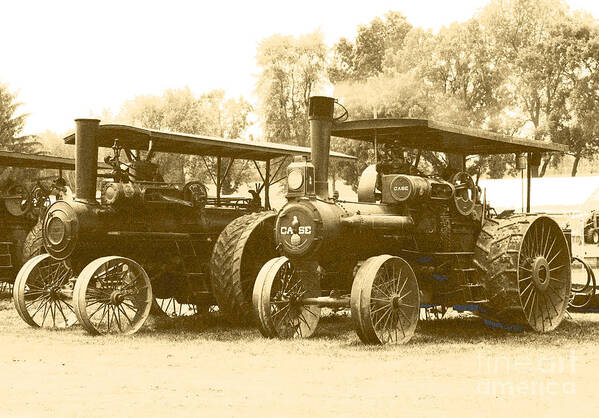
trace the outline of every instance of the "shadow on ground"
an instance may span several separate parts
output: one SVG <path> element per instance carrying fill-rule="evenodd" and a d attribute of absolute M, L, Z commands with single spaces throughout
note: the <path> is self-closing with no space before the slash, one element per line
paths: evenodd
<path fill-rule="evenodd" d="M 480 318 L 467 314 L 449 318 L 419 321 L 415 335 L 409 345 L 464 344 L 502 344 L 519 345 L 540 344 L 546 346 L 557 346 L 592 340 L 599 340 L 599 314 L 569 314 L 555 331 L 543 334 L 530 331 L 513 332 L 487 325 Z M 249 341 L 263 338 L 254 327 L 232 327 L 217 313 L 203 313 L 192 316 L 175 318 L 151 316 L 145 327 L 135 335 L 139 338 L 154 338 L 179 341 L 198 339 L 220 341 Z M 347 310 L 322 316 L 317 330 L 311 340 L 333 342 L 343 346 L 363 346 L 354 331 L 352 322 Z M 34 331 L 27 327 L 18 316 L 9 297 L 2 296 L 0 300 L 0 327 L 3 334 L 17 335 Z M 70 330 L 64 330 L 65 334 L 72 332 L 85 335 L 81 327 L 75 326 Z M 58 335 L 63 333 L 45 331 Z"/>
<path fill-rule="evenodd" d="M 458 317 L 432 320 L 420 320 L 411 344 L 456 343 L 477 344 L 481 343 L 494 344 L 508 343 L 513 345 L 526 344 L 560 345 L 565 342 L 599 340 L 599 314 L 574 314 L 565 319 L 556 330 L 544 334 L 526 330 L 517 332 L 500 329 L 487 324 L 481 318 L 471 315 L 462 315 Z M 206 338 L 212 338 L 218 340 L 230 340 L 236 335 L 240 338 L 247 338 L 248 334 L 258 334 L 253 327 L 238 328 L 232 327 L 217 314 L 207 314 L 181 318 L 154 318 L 143 333 L 151 333 L 170 334 L 196 332 L 204 333 Z M 322 317 L 317 330 L 313 336 L 312 340 L 351 340 L 351 344 L 361 344 L 356 338 L 350 316 L 345 311 Z"/>

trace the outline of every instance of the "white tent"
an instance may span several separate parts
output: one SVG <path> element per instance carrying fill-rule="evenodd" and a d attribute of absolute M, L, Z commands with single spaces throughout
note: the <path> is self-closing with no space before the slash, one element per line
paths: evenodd
<path fill-rule="evenodd" d="M 590 176 L 588 177 L 553 177 L 533 178 L 531 182 L 531 211 L 570 212 L 585 212 L 599 207 L 599 176 Z M 499 210 L 514 209 L 518 212 L 522 211 L 524 201 L 524 210 L 526 203 L 526 184 L 520 178 L 514 179 L 480 180 L 479 186 L 486 191 L 487 199 L 492 206 Z"/>

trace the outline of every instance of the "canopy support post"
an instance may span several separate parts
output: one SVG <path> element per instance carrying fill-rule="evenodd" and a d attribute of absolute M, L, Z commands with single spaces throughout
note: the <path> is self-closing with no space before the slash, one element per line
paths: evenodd
<path fill-rule="evenodd" d="M 373 140 L 374 146 L 374 155 L 375 165 L 378 164 L 378 149 L 377 132 L 375 128 L 374 130 L 374 142 Z"/>
<path fill-rule="evenodd" d="M 216 188 L 216 206 L 220 208 L 221 188 L 221 172 L 222 160 L 221 156 L 217 156 L 217 167 Z"/>
<path fill-rule="evenodd" d="M 280 161 L 277 168 L 272 176 L 273 181 L 269 184 L 272 185 L 276 183 L 277 182 L 281 180 L 276 180 L 277 176 L 281 170 L 281 169 L 285 164 L 287 161 L 289 157 L 290 156 L 284 156 Z M 283 176 L 282 178 L 286 177 L 287 176 Z"/>
<path fill-rule="evenodd" d="M 270 210 L 270 198 L 269 194 L 270 182 L 270 166 L 271 162 L 269 158 L 265 162 L 265 176 L 264 180 L 265 202 L 265 208 L 269 210 Z"/>
<path fill-rule="evenodd" d="M 527 165 L 526 170 L 527 174 L 526 183 L 526 213 L 530 213 L 531 207 L 531 179 L 532 175 L 531 166 L 531 162 L 532 156 L 530 152 L 528 152 L 527 155 Z"/>
<path fill-rule="evenodd" d="M 226 180 L 229 174 L 231 168 L 235 161 L 235 160 L 236 159 L 231 157 L 228 164 L 222 177 L 221 183 L 221 187 L 222 187 L 222 183 Z"/>
<path fill-rule="evenodd" d="M 462 172 L 466 171 L 466 159 L 465 155 L 461 154 L 453 153 L 446 153 L 447 163 L 449 168 L 455 173 L 462 171 Z"/>
<path fill-rule="evenodd" d="M 213 171 L 209 166 L 206 160 L 205 156 L 201 156 L 207 171 L 212 180 L 216 187 L 217 182 L 212 172 Z"/>

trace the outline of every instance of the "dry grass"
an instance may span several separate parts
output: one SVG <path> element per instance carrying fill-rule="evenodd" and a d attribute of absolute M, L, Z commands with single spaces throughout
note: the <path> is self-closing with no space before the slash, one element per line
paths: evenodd
<path fill-rule="evenodd" d="M 299 416 L 343 415 L 386 416 L 410 415 L 421 416 L 464 416 L 510 414 L 525 415 L 596 414 L 594 395 L 595 371 L 598 365 L 599 315 L 577 315 L 551 334 L 514 333 L 488 328 L 479 319 L 468 316 L 420 323 L 415 337 L 408 345 L 397 347 L 371 347 L 360 344 L 346 315 L 324 317 L 314 338 L 300 341 L 281 341 L 264 339 L 253 329 L 231 329 L 214 316 L 173 320 L 153 320 L 145 330 L 131 337 L 89 337 L 83 330 L 49 331 L 29 329 L 18 317 L 9 300 L 0 301 L 1 370 L 0 413 L 14 416 L 67 414 L 71 416 L 139 415 L 148 416 Z M 524 384 L 527 390 L 515 391 Z"/>

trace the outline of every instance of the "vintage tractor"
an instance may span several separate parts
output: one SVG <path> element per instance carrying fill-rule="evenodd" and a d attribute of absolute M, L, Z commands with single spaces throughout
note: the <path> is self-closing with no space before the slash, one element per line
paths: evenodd
<path fill-rule="evenodd" d="M 24 321 L 35 327 L 67 327 L 77 321 L 91 334 L 117 333 L 130 334 L 140 329 L 152 309 L 171 315 L 192 314 L 218 303 L 223 314 L 233 322 L 241 322 L 251 317 L 251 292 L 254 279 L 262 263 L 275 254 L 272 236 L 275 214 L 269 203 L 269 186 L 285 177 L 276 178 L 288 156 L 309 154 L 309 149 L 275 144 L 265 144 L 164 132 L 123 125 L 100 125 L 96 119 L 77 119 L 75 134 L 68 136 L 65 142 L 76 146 L 76 187 L 74 200 L 56 202 L 49 207 L 43 221 L 42 234 L 47 253 L 30 259 L 18 273 L 13 292 L 15 307 Z M 213 156 L 216 170 L 210 173 L 216 185 L 216 196 L 210 197 L 206 186 L 197 180 L 179 184 L 166 183 L 153 160 L 156 153 L 186 154 L 201 157 L 208 168 L 207 156 Z M 264 183 L 248 197 L 221 196 L 222 184 L 236 159 L 254 162 Z M 96 166 L 98 147 L 112 148 L 112 154 L 104 159 L 113 169 L 102 182 L 98 200 Z M 271 177 L 270 164 L 276 157 L 279 165 Z M 264 189 L 265 205 L 261 203 L 260 194 Z M 214 273 L 211 277 L 209 265 L 212 258 Z M 258 162 L 264 162 L 265 170 L 263 175 Z"/>
<path fill-rule="evenodd" d="M 0 290 L 5 291 L 11 290 L 16 274 L 25 260 L 44 251 L 41 233 L 41 223 L 38 218 L 43 217 L 47 208 L 53 201 L 65 198 L 69 193 L 67 183 L 63 176 L 63 170 L 74 170 L 75 163 L 73 159 L 44 155 L 29 154 L 14 152 L 0 151 L 0 167 L 26 168 L 42 170 L 58 170 L 57 175 L 33 178 L 28 187 L 24 184 L 14 183 L 10 184 L 0 195 Z"/>
<path fill-rule="evenodd" d="M 492 324 L 510 329 L 528 327 L 540 332 L 551 331 L 559 325 L 568 306 L 571 286 L 571 264 L 568 237 L 552 217 L 539 214 L 507 212 L 497 215 L 465 167 L 466 155 L 528 154 L 529 175 L 542 152 L 565 152 L 565 146 L 516 138 L 426 120 L 404 119 L 385 119 L 341 121 L 333 117 L 335 100 L 327 97 L 311 97 L 309 107 L 312 153 L 312 162 L 296 162 L 288 167 L 288 202 L 277 215 L 274 240 L 282 255 L 264 263 L 254 285 L 253 302 L 261 333 L 267 337 L 291 338 L 310 337 L 318 325 L 321 308 L 351 308 L 351 318 L 359 338 L 367 344 L 407 343 L 415 332 L 421 306 L 453 307 L 460 311 L 473 311 Z M 394 161 L 381 162 L 364 170 L 358 186 L 358 203 L 329 198 L 328 186 L 328 155 L 331 136 L 373 142 L 376 150 L 380 144 L 413 150 Z M 446 152 L 449 165 L 436 174 L 421 157 L 426 152 Z"/>
<path fill-rule="evenodd" d="M 593 210 L 588 218 L 585 223 L 584 228 L 584 239 L 585 243 L 591 244 L 595 244 L 595 245 L 599 244 L 599 214 L 597 211 Z"/>

